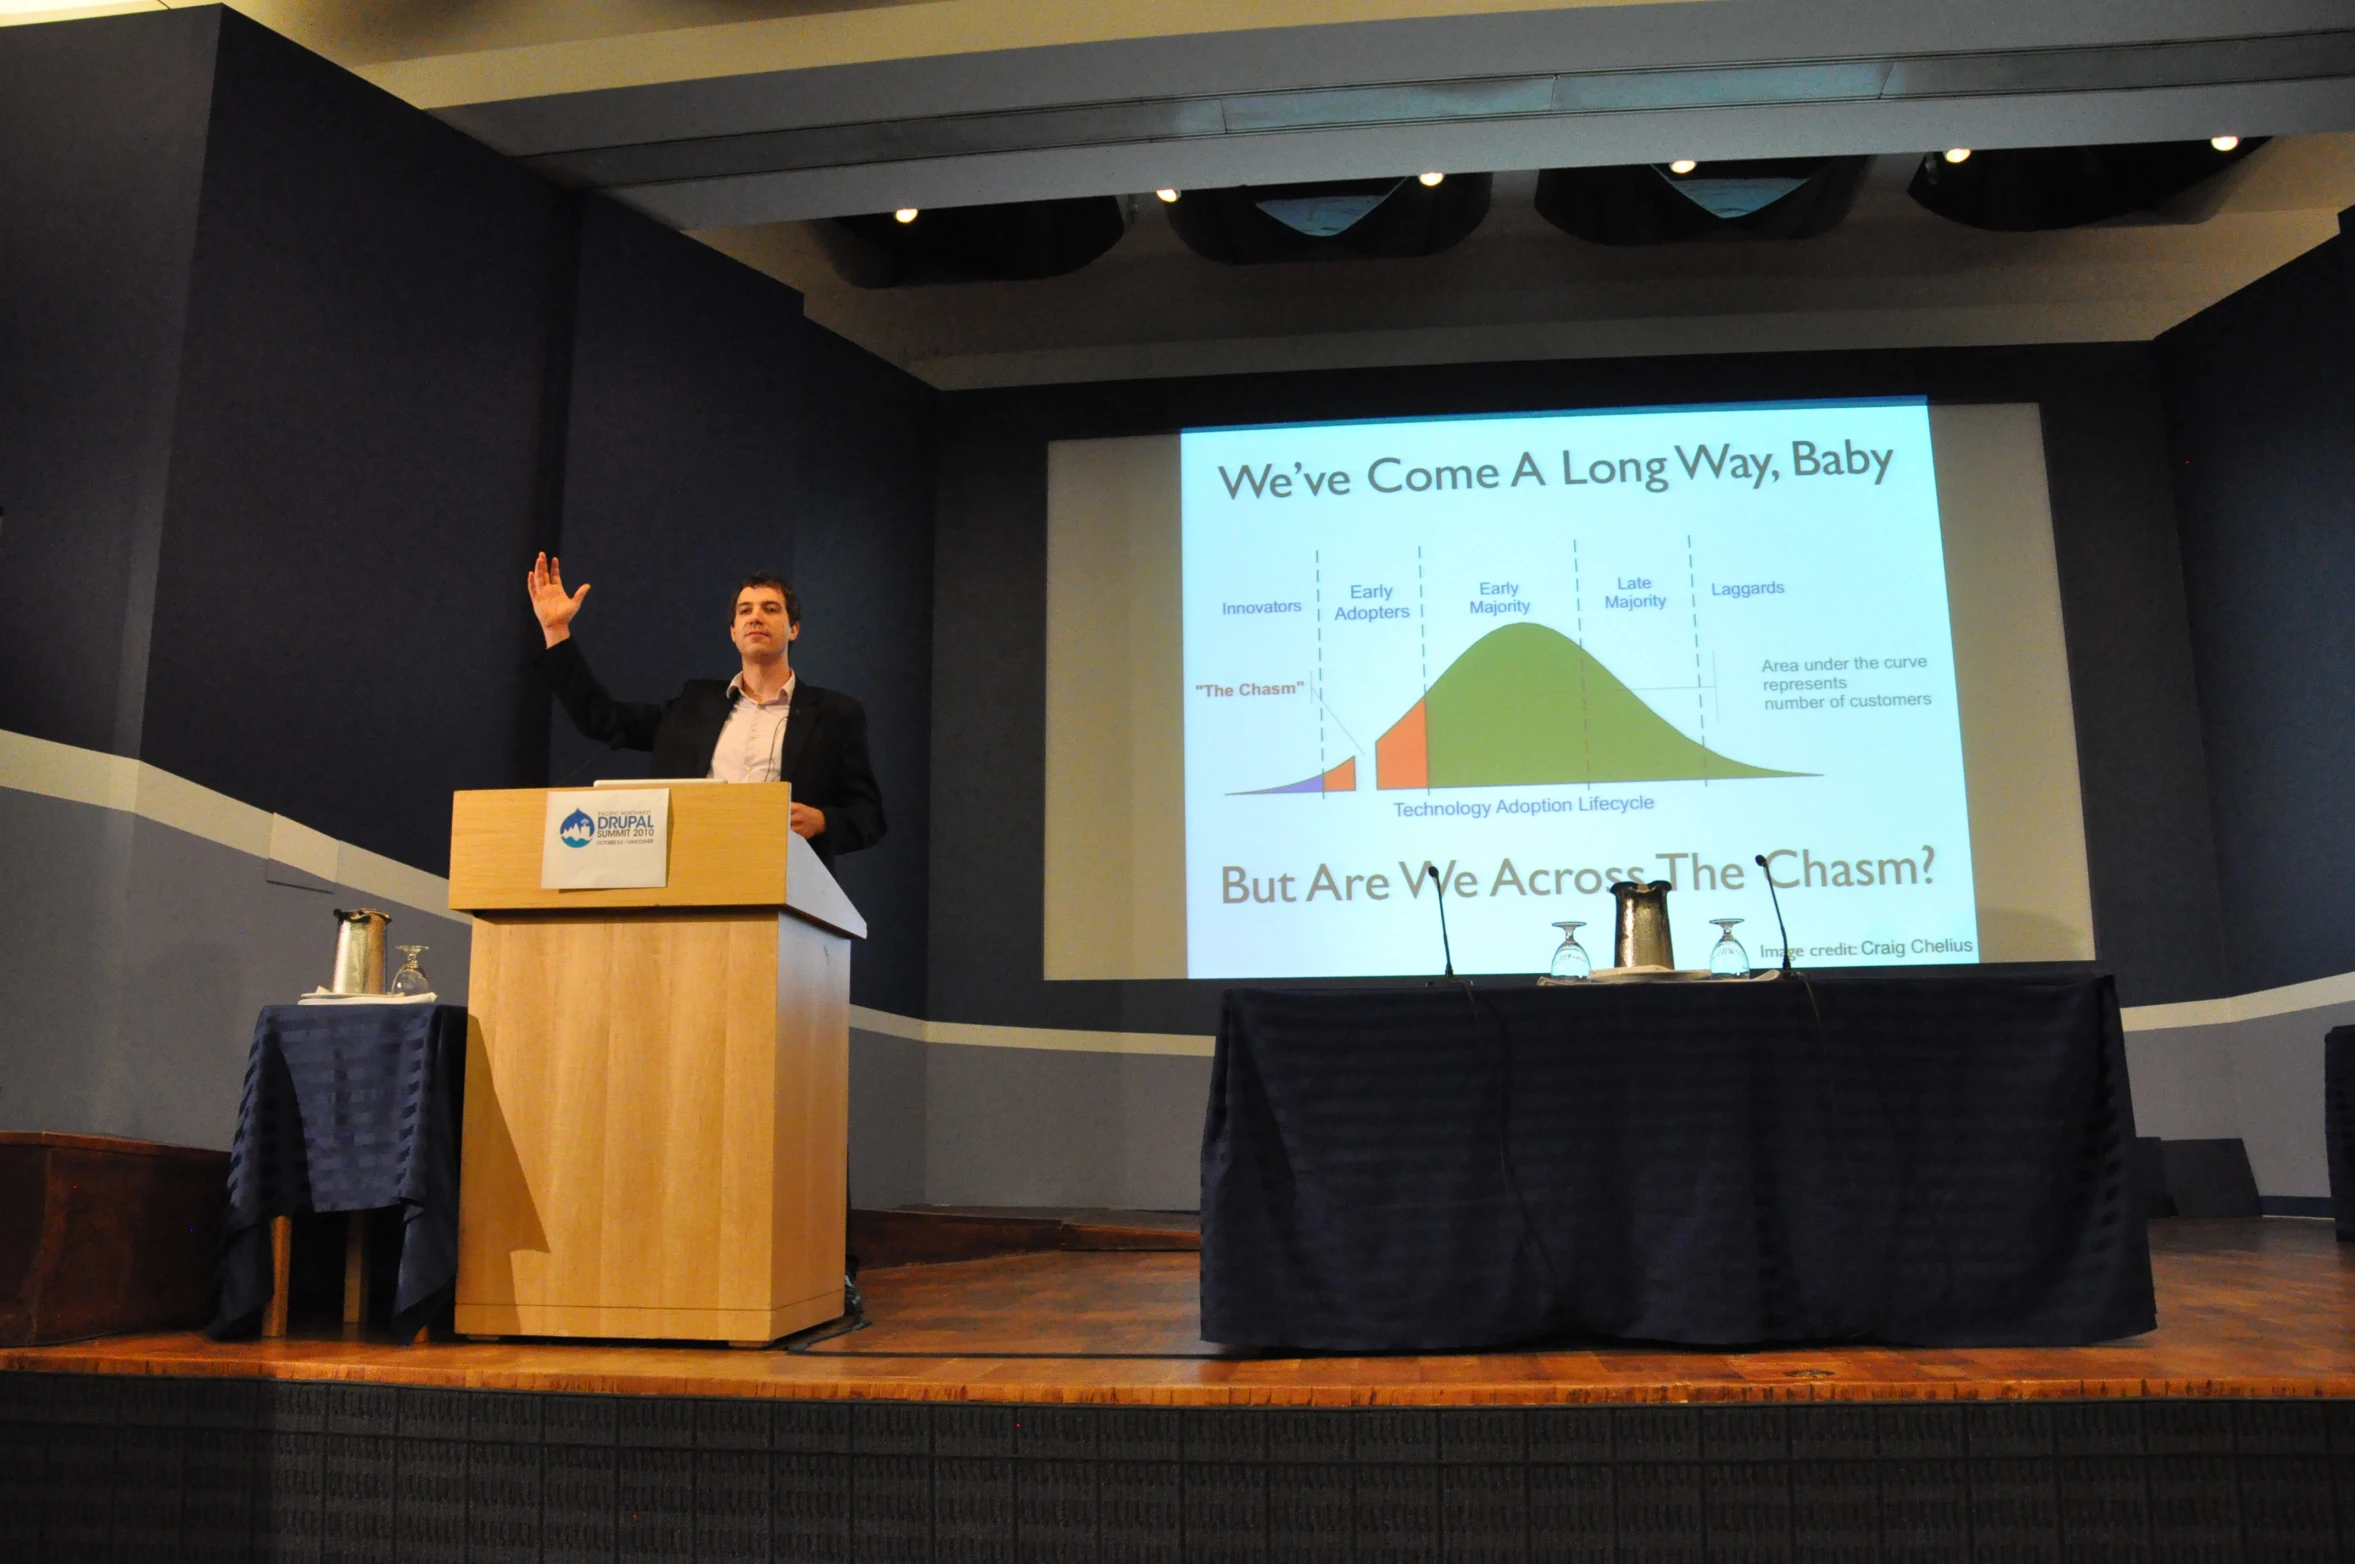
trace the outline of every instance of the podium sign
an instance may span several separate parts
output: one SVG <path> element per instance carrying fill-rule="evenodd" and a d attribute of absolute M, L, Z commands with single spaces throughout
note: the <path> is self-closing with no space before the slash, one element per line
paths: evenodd
<path fill-rule="evenodd" d="M 658 888 L 668 885 L 669 790 L 665 788 L 633 790 L 551 791 L 546 795 L 540 885 L 547 890 Z"/>

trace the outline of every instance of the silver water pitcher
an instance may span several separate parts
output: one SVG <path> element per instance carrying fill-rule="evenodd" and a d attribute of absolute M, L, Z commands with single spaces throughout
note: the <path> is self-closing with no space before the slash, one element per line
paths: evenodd
<path fill-rule="evenodd" d="M 364 908 L 351 910 L 335 909 L 338 931 L 330 992 L 337 994 L 380 994 L 386 991 L 386 937 L 389 913 Z"/>
<path fill-rule="evenodd" d="M 1674 968 L 1667 904 L 1670 881 L 1615 882 L 1610 888 L 1616 902 L 1615 942 L 1615 965 L 1622 968 L 1640 966 Z"/>

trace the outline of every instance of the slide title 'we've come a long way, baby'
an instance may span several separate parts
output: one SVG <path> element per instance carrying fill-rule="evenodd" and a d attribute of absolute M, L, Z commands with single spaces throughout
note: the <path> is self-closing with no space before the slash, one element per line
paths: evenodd
<path fill-rule="evenodd" d="M 1293 462 L 1288 472 L 1279 461 L 1216 470 L 1230 500 L 1282 500 L 1345 497 L 1364 491 L 1385 495 L 1451 492 L 1511 491 L 1528 484 L 1569 488 L 1624 485 L 1657 494 L 1669 492 L 1680 469 L 1685 482 L 1732 482 L 1756 489 L 1781 480 L 1786 471 L 1795 479 L 1868 478 L 1876 488 L 1888 477 L 1896 449 L 1874 449 L 1841 437 L 1838 443 L 1795 440 L 1790 443 L 1788 468 L 1781 465 L 1781 451 L 1743 452 L 1728 444 L 1671 447 L 1674 455 L 1581 456 L 1562 449 L 1554 479 L 1532 452 L 1524 451 L 1512 463 L 1436 463 L 1415 466 L 1410 457 L 1378 457 L 1361 473 Z"/>

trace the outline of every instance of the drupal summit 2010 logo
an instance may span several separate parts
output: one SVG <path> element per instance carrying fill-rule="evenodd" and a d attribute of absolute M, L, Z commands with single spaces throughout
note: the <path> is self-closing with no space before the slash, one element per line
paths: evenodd
<path fill-rule="evenodd" d="M 558 835 L 563 844 L 571 848 L 582 848 L 588 846 L 596 835 L 596 826 L 591 816 L 584 811 L 576 809 L 560 823 Z"/>

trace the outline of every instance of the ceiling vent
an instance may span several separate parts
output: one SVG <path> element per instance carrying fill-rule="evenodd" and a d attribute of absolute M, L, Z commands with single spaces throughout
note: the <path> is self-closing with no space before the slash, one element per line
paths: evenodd
<path fill-rule="evenodd" d="M 1493 188 L 1490 174 L 1450 174 L 1434 183 L 1412 176 L 1184 191 L 1165 209 L 1172 228 L 1186 245 L 1208 259 L 1232 265 L 1328 259 L 1421 257 L 1445 251 L 1469 236 L 1487 216 Z"/>
<path fill-rule="evenodd" d="M 975 206 L 915 209 L 905 220 L 895 212 L 819 220 L 809 228 L 837 273 L 854 286 L 871 289 L 927 284 L 1031 280 L 1064 275 L 1084 267 L 1110 249 L 1125 233 L 1130 217 L 1129 204 L 1115 195 Z"/>
<path fill-rule="evenodd" d="M 1631 246 L 1728 239 L 1805 239 L 1828 232 L 1847 216 L 1870 166 L 1870 157 L 1752 159 L 1544 170 L 1539 176 L 1535 202 L 1540 215 L 1562 231 L 1599 244 Z"/>
<path fill-rule="evenodd" d="M 2071 228 L 2149 210 L 2230 167 L 2264 143 L 2261 138 L 2048 148 L 1976 150 L 1965 161 L 1953 162 L 1936 155 L 1925 157 L 1908 190 L 1914 200 L 1937 215 L 1977 228 L 2001 231 L 2037 231 Z"/>

